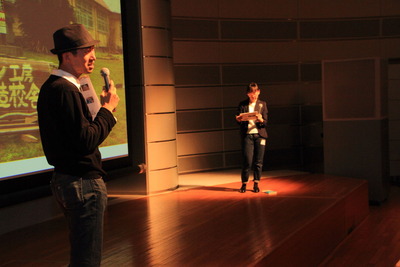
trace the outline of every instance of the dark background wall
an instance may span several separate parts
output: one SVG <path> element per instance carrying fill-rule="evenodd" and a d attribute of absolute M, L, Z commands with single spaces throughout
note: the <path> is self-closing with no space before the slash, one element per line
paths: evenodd
<path fill-rule="evenodd" d="M 303 0 L 202 0 L 172 0 L 172 28 L 177 110 L 177 136 L 179 173 L 235 167 L 240 166 L 240 146 L 237 126 L 234 117 L 238 103 L 246 98 L 245 87 L 251 81 L 258 82 L 262 90 L 260 98 L 266 100 L 269 108 L 269 135 L 264 170 L 283 168 L 319 172 L 323 172 L 323 146 L 321 62 L 325 60 L 366 58 L 375 57 L 393 60 L 400 57 L 400 2 L 394 0 L 376 1 L 341 0 L 337 1 Z M 399 132 L 398 110 L 392 104 L 391 132 Z M 392 175 L 399 175 L 396 165 L 400 164 L 398 154 L 391 152 Z M 392 134 L 391 151 L 400 151 L 398 138 Z M 400 73 L 392 71 L 392 80 L 400 79 Z M 399 86 L 392 85 L 392 92 L 398 92 Z M 392 103 L 399 103 L 396 97 Z"/>

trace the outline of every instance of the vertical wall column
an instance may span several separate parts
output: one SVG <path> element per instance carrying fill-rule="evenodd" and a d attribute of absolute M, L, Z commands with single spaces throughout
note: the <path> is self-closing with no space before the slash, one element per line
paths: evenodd
<path fill-rule="evenodd" d="M 147 173 L 147 192 L 150 193 L 176 188 L 178 185 L 176 131 L 176 106 L 173 67 L 172 51 L 170 1 L 166 0 L 141 0 L 140 5 L 142 36 L 143 64 L 144 109 L 145 119 L 145 144 Z"/>

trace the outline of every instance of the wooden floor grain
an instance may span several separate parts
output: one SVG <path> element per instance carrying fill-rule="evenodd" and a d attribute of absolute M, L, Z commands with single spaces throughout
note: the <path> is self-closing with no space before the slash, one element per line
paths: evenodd
<path fill-rule="evenodd" d="M 279 193 L 274 197 L 261 192 L 257 194 L 250 192 L 253 184 L 249 183 L 249 191 L 244 194 L 237 193 L 241 182 L 192 188 L 169 193 L 118 202 L 108 207 L 105 219 L 105 240 L 102 267 L 125 266 L 255 266 L 281 247 L 291 248 L 289 240 L 295 232 L 304 228 L 332 207 L 337 210 L 345 204 L 335 201 L 359 185 L 359 180 L 317 175 L 296 175 L 261 179 L 261 190 L 272 189 Z M 369 207 L 370 212 L 368 216 L 332 253 L 321 266 L 394 266 L 400 258 L 400 216 L 399 212 L 400 190 L 396 187 L 392 190 L 391 198 L 380 206 Z M 68 246 L 66 225 L 63 217 L 0 236 L 0 267 L 22 267 L 33 266 L 50 267 L 66 266 L 68 262 Z M 335 223 L 343 220 L 332 211 L 325 224 Z M 307 231 L 302 235 L 312 236 L 319 231 Z M 336 233 L 332 232 L 330 237 L 335 239 Z M 362 217 L 352 216 L 357 220 L 362 220 Z M 318 241 L 314 244 L 324 244 Z"/>

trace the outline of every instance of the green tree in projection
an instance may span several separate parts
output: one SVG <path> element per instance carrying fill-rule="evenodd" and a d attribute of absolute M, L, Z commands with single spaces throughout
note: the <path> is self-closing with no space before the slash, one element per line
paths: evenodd
<path fill-rule="evenodd" d="M 54 47 L 52 35 L 56 30 L 76 20 L 75 19 L 73 9 L 67 0 L 17 0 L 15 4 L 18 11 L 18 16 L 21 22 L 20 27 L 24 35 L 22 42 L 23 46 L 36 52 L 47 52 Z"/>

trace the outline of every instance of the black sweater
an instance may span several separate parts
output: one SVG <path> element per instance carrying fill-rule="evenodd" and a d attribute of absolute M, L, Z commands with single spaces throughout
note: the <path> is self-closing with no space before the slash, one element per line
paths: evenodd
<path fill-rule="evenodd" d="M 37 108 L 40 132 L 43 149 L 46 157 L 49 164 L 55 166 L 55 171 L 84 178 L 84 179 L 95 178 L 106 175 L 102 168 L 100 151 L 98 147 L 106 138 L 116 123 L 114 116 L 110 111 L 104 108 L 100 109 L 95 119 L 93 121 L 88 107 L 82 95 L 76 86 L 64 78 L 53 75 L 52 74 L 42 86 L 39 95 Z"/>

